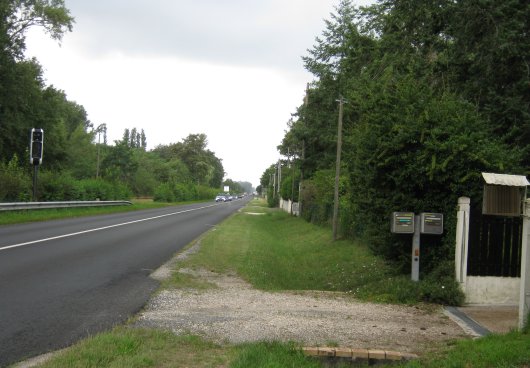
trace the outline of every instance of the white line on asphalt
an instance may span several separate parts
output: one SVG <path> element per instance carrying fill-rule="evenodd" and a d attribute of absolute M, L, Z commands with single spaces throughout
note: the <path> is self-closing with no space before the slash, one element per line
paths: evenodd
<path fill-rule="evenodd" d="M 87 233 L 99 231 L 103 230 L 122 226 L 166 217 L 183 213 L 190 212 L 216 206 L 217 204 L 206 206 L 177 212 L 176 212 L 143 219 L 128 222 L 96 228 L 68 234 L 61 235 L 53 237 L 42 239 L 21 243 L 2 247 L 0 247 L 0 251 L 24 246 L 58 239 L 80 235 Z"/>

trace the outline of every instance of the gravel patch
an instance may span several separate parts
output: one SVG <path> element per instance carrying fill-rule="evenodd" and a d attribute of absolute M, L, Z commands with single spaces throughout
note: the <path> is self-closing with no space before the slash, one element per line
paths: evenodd
<path fill-rule="evenodd" d="M 136 321 L 135 326 L 166 329 L 178 334 L 190 333 L 200 335 L 217 342 L 241 343 L 268 340 L 295 341 L 305 345 L 321 346 L 332 345 L 357 348 L 395 350 L 404 352 L 419 353 L 432 349 L 437 343 L 469 337 L 464 330 L 444 314 L 442 308 L 428 311 L 415 307 L 360 302 L 342 293 L 322 292 L 270 292 L 257 290 L 236 275 L 217 274 L 204 270 L 181 269 L 177 272 L 189 273 L 219 287 L 205 290 L 181 289 L 164 290 L 153 297 Z M 198 243 L 187 252 L 197 251 Z M 179 260 L 174 260 L 169 263 L 174 266 Z"/>

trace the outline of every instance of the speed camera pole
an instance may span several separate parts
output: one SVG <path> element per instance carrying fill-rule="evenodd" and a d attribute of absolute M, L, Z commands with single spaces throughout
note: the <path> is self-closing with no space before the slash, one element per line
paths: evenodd
<path fill-rule="evenodd" d="M 332 223 L 333 238 L 334 242 L 337 238 L 338 219 L 339 199 L 339 181 L 340 173 L 341 151 L 342 141 L 343 109 L 343 105 L 345 102 L 342 96 L 338 101 L 339 103 L 338 133 L 337 136 L 337 143 L 336 166 L 335 184 L 334 195 L 333 225 Z"/>
<path fill-rule="evenodd" d="M 33 183 L 33 201 L 37 201 L 37 184 L 38 168 L 41 163 L 42 165 L 43 149 L 43 139 L 44 133 L 43 129 L 36 128 L 32 128 L 30 134 L 30 164 L 32 164 L 34 168 Z"/>

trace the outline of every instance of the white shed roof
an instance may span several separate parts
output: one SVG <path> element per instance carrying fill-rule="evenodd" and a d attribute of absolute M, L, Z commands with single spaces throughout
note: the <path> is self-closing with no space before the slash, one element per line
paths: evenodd
<path fill-rule="evenodd" d="M 500 185 L 508 186 L 525 187 L 530 185 L 530 183 L 525 176 L 519 175 L 498 174 L 492 173 L 482 173 L 483 178 L 487 184 Z"/>

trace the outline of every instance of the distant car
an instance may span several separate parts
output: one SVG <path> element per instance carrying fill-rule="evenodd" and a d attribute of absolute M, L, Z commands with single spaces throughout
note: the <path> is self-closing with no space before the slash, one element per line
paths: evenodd
<path fill-rule="evenodd" d="M 226 195 L 222 194 L 218 194 L 215 198 L 215 202 L 226 202 L 228 200 Z"/>

